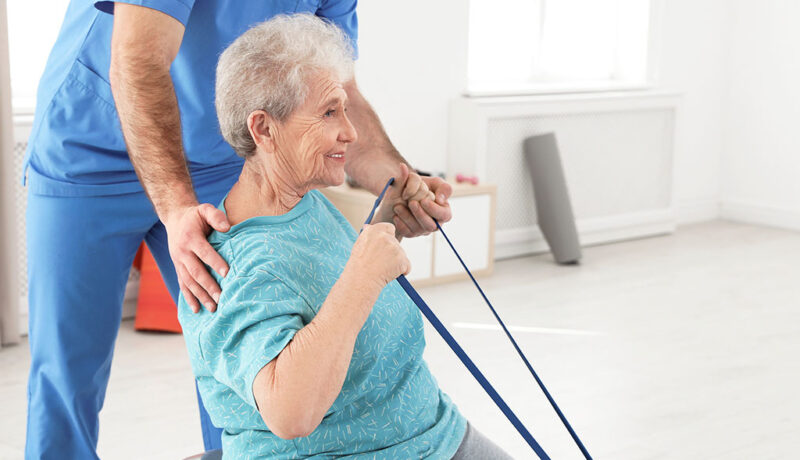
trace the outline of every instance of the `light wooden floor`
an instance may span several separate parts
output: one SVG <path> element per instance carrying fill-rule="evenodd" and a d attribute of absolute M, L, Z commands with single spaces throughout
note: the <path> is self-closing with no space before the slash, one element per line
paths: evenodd
<path fill-rule="evenodd" d="M 800 444 L 800 286 L 800 233 L 721 222 L 682 227 L 675 235 L 587 248 L 582 266 L 556 267 L 547 255 L 498 262 L 495 275 L 481 282 L 506 323 L 521 328 L 515 336 L 595 459 L 793 459 Z M 106 405 L 101 415 L 100 456 L 109 459 L 176 459 L 202 450 L 190 368 L 181 336 L 135 333 L 130 322 L 122 323 Z M 501 332 L 489 328 L 494 322 L 476 291 L 464 282 L 420 290 L 422 294 L 554 459 L 581 457 Z M 429 328 L 426 357 L 437 379 L 475 426 L 520 459 L 533 457 L 526 445 L 433 330 Z M 22 459 L 25 427 L 25 384 L 28 361 L 27 344 L 0 350 L 0 459 Z"/>

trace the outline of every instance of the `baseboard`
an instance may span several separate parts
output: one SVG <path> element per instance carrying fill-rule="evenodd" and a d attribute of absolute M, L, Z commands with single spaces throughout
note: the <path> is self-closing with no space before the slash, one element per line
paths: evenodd
<path fill-rule="evenodd" d="M 760 205 L 741 201 L 723 201 L 720 207 L 720 214 L 722 219 L 740 222 L 793 230 L 800 230 L 800 209 Z"/>
<path fill-rule="evenodd" d="M 678 204 L 676 211 L 677 223 L 681 225 L 715 220 L 720 217 L 720 204 L 718 199 L 706 200 L 688 201 Z"/>
<path fill-rule="evenodd" d="M 138 297 L 140 278 L 137 273 L 136 275 L 130 277 L 126 286 L 122 309 L 122 320 L 127 319 L 134 318 L 136 313 L 136 308 L 138 300 Z"/>
<path fill-rule="evenodd" d="M 625 214 L 621 215 L 577 220 L 576 225 L 582 247 L 650 236 L 666 234 L 674 232 L 676 225 L 675 211 L 671 209 L 658 210 Z M 502 259 L 546 252 L 550 250 L 538 226 L 524 228 L 498 231 L 495 240 L 495 259 Z"/>
<path fill-rule="evenodd" d="M 26 296 L 21 296 L 19 300 L 19 304 L 20 314 L 19 320 L 20 336 L 27 336 L 28 332 L 28 305 Z"/>

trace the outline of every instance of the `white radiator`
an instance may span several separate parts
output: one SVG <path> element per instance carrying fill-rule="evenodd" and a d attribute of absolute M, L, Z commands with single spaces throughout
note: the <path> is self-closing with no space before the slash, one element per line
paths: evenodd
<path fill-rule="evenodd" d="M 15 214 L 18 230 L 18 257 L 17 266 L 19 270 L 20 319 L 21 333 L 27 335 L 28 325 L 28 289 L 27 260 L 25 239 L 26 231 L 26 216 L 27 192 L 20 182 L 25 151 L 27 147 L 27 142 L 32 126 L 32 116 L 14 116 L 13 177 L 3 178 L 3 180 L 11 180 L 15 185 L 15 201 L 16 205 Z M 135 308 L 138 294 L 139 274 L 138 270 L 132 269 L 127 283 L 123 308 L 123 318 L 132 317 L 135 313 Z"/>
<path fill-rule="evenodd" d="M 677 94 L 660 92 L 631 92 L 572 95 L 478 98 L 460 98 L 452 103 L 450 113 L 448 174 L 478 175 L 480 180 L 498 184 L 495 253 L 498 259 L 545 251 L 547 247 L 537 227 L 533 191 L 522 150 L 523 138 L 555 131 L 581 242 L 586 245 L 672 232 L 676 221 L 673 209 L 673 151 L 675 123 L 680 99 Z"/>

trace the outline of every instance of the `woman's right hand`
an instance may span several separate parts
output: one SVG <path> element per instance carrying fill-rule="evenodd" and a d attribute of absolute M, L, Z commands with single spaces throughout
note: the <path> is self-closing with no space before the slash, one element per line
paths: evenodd
<path fill-rule="evenodd" d="M 347 264 L 347 268 L 356 273 L 359 278 L 365 281 L 373 281 L 381 289 L 402 274 L 407 274 L 410 270 L 410 262 L 395 235 L 395 225 L 388 223 L 377 223 L 364 226 L 352 249 L 350 257 Z"/>

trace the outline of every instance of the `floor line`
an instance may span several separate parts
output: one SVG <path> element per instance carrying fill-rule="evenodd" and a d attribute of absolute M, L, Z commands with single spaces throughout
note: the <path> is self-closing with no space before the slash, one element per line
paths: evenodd
<path fill-rule="evenodd" d="M 543 334 L 562 335 L 595 336 L 601 336 L 606 334 L 600 332 L 574 329 L 554 328 L 533 327 L 521 326 L 508 326 L 509 331 L 514 332 L 523 332 Z M 473 323 L 456 322 L 451 324 L 453 328 L 480 330 L 502 331 L 501 325 L 495 324 Z"/>

